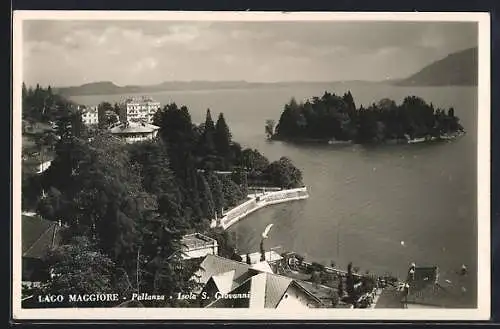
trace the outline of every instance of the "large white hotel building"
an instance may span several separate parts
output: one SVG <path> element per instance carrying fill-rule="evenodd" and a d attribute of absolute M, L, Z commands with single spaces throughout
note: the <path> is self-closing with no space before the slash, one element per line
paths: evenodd
<path fill-rule="evenodd" d="M 121 109 L 120 118 L 120 122 L 141 122 L 152 123 L 154 114 L 159 110 L 161 105 L 150 97 L 146 96 L 140 97 L 132 97 L 128 98 L 120 104 Z"/>

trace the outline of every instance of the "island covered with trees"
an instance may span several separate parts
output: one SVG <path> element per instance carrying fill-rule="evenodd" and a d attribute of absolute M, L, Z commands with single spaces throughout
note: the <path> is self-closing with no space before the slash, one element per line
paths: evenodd
<path fill-rule="evenodd" d="M 293 97 L 285 107 L 275 128 L 273 120 L 268 120 L 266 124 L 266 133 L 270 139 L 299 142 L 304 141 L 314 141 L 334 143 L 356 143 L 360 144 L 377 143 L 407 143 L 451 139 L 465 132 L 456 115 L 453 107 L 446 110 L 434 107 L 433 103 L 429 104 L 421 98 L 414 96 L 406 97 L 399 106 L 395 101 L 386 98 L 367 107 L 361 106 L 357 108 L 351 92 L 349 91 L 340 96 L 333 93 L 325 92 L 322 97 L 315 97 L 305 102 L 298 103 Z"/>
<path fill-rule="evenodd" d="M 124 294 L 141 291 L 171 295 L 190 292 L 194 283 L 190 280 L 193 270 L 189 262 L 181 262 L 179 253 L 181 236 L 197 231 L 218 240 L 220 256 L 242 260 L 236 253 L 233 238 L 224 230 L 210 227 L 210 220 L 221 215 L 223 210 L 234 206 L 246 199 L 248 187 L 254 184 L 289 188 L 302 186 L 302 173 L 285 157 L 272 162 L 256 150 L 245 148 L 233 140 L 223 114 L 214 122 L 211 111 L 207 109 L 205 122 L 199 125 L 193 124 L 188 108 L 174 103 L 167 105 L 156 113 L 154 122 L 160 129 L 156 140 L 127 144 L 110 134 L 108 129 L 100 128 L 89 130 L 82 122 L 78 105 L 52 92 L 50 88 L 27 88 L 23 85 L 23 139 L 22 210 L 35 212 L 44 219 L 61 223 L 63 228 L 63 242 L 47 259 L 54 273 L 49 281 L 25 294 L 104 293 L 110 292 Z M 51 167 L 41 173 L 34 172 L 25 164 L 42 153 L 52 155 Z M 173 299 L 152 302 L 150 306 L 187 306 L 185 301 Z"/>

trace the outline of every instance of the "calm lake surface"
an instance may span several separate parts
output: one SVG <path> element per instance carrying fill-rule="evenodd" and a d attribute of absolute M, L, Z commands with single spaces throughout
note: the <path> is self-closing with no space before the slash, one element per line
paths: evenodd
<path fill-rule="evenodd" d="M 465 303 L 470 306 L 476 306 L 477 254 L 477 200 L 476 195 L 477 89 L 468 87 L 400 87 L 372 84 L 325 84 L 263 89 L 166 92 L 149 94 L 163 104 L 171 102 L 188 106 L 194 122 L 203 122 L 207 107 L 211 109 L 214 121 L 219 112 L 223 112 L 236 141 L 247 147 L 256 148 L 272 161 L 286 155 L 303 171 L 304 181 L 310 192 L 310 199 L 261 209 L 229 229 L 235 236 L 240 253 L 259 251 L 260 234 L 269 223 L 274 224 L 265 248 L 282 247 L 276 251 L 296 251 L 310 260 L 329 265 L 332 260 L 343 269 L 351 261 L 363 271 L 368 270 L 373 273 L 403 275 L 412 261 L 420 265 L 438 265 L 442 278 L 450 277 L 465 263 L 470 271 L 466 284 Z M 265 119 L 278 120 L 284 105 L 293 96 L 299 101 L 315 96 L 321 96 L 325 90 L 339 94 L 350 89 L 357 106 L 370 104 L 386 97 L 400 103 L 405 96 L 416 95 L 437 106 L 447 108 L 453 106 L 468 134 L 455 141 L 428 145 L 403 145 L 368 147 L 357 146 L 297 145 L 267 141 L 264 132 Z M 73 101 L 83 104 L 95 105 L 104 100 L 115 103 L 126 95 L 72 96 Z"/>

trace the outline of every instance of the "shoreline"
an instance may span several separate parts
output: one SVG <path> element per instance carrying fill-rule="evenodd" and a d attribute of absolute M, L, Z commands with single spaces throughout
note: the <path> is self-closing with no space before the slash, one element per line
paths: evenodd
<path fill-rule="evenodd" d="M 429 135 L 422 137 L 410 139 L 411 138 L 399 139 L 387 139 L 383 141 L 367 143 L 362 143 L 356 142 L 352 140 L 336 140 L 329 138 L 322 138 L 318 139 L 312 138 L 285 138 L 274 135 L 274 136 L 268 138 L 269 141 L 280 141 L 289 143 L 302 144 L 317 144 L 337 146 L 360 145 L 395 145 L 418 144 L 436 142 L 442 142 L 454 140 L 466 134 L 466 131 L 457 131 L 452 133 L 447 134 L 443 134 L 439 136 L 431 136 Z"/>
<path fill-rule="evenodd" d="M 222 218 L 212 219 L 211 227 L 222 227 L 223 231 L 227 229 L 252 213 L 265 207 L 277 204 L 307 199 L 309 196 L 306 186 L 300 188 L 279 190 L 279 191 L 257 193 L 248 195 L 246 201 L 230 209 L 224 213 Z"/>
<path fill-rule="evenodd" d="M 399 278 L 374 274 L 363 274 L 356 272 L 351 272 L 353 277 L 356 277 L 358 281 L 355 286 L 362 284 L 362 278 L 369 276 L 375 280 L 374 287 L 370 290 L 359 293 L 354 304 L 344 301 L 343 300 L 344 305 L 351 305 L 351 308 L 356 308 L 355 304 L 359 305 L 363 303 L 364 300 L 368 299 L 370 304 L 366 307 L 358 307 L 361 308 L 375 308 L 383 291 L 387 289 L 396 289 L 403 284 L 403 281 Z M 291 278 L 305 281 L 314 284 L 314 282 L 309 279 L 297 277 L 294 274 L 306 273 L 308 268 L 314 265 L 314 262 L 303 260 L 302 259 L 298 265 L 297 263 L 295 269 L 288 269 L 292 273 L 278 273 Z M 321 271 L 325 273 L 334 274 L 338 278 L 335 280 L 345 280 L 348 275 L 348 271 L 340 268 L 323 265 Z M 329 283 L 315 283 L 318 285 L 335 289 L 337 288 L 337 283 Z M 298 255 L 294 252 L 288 253 L 294 255 L 292 254 Z"/>

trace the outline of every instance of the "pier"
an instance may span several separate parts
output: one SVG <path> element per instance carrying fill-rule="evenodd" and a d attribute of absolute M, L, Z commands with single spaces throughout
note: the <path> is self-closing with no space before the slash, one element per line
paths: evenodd
<path fill-rule="evenodd" d="M 225 230 L 248 215 L 264 207 L 276 204 L 293 201 L 307 199 L 309 196 L 306 186 L 301 188 L 289 189 L 269 192 L 267 191 L 256 192 L 248 195 L 246 201 L 239 205 L 223 213 L 223 217 L 217 219 L 213 219 L 211 226 L 214 227 L 221 227 Z"/>

